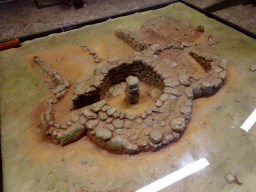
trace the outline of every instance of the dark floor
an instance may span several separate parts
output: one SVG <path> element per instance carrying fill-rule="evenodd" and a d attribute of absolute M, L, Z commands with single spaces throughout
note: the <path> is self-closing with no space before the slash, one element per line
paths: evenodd
<path fill-rule="evenodd" d="M 154 5 L 160 3 L 169 2 L 169 0 L 142 0 L 138 1 L 132 0 L 128 0 L 124 1 L 120 0 L 88 0 L 88 8 L 79 8 L 75 10 L 70 10 L 63 3 L 54 6 L 38 9 L 34 0 L 17 0 L 17 3 L 9 6 L 3 6 L 3 2 L 0 11 L 0 41 L 8 40 L 15 38 L 56 28 L 82 22 L 128 11 Z M 253 4 L 243 4 L 237 3 L 238 4 L 231 3 L 220 11 L 212 12 L 215 14 L 248 30 L 252 32 L 256 33 L 256 7 L 253 7 Z M 204 1 L 196 0 L 189 0 L 187 1 L 199 7 L 204 8 L 222 1 L 218 0 L 202 0 Z M 57 2 L 61 0 L 48 0 L 48 2 Z M 38 0 L 39 3 L 46 1 Z M 216 7 L 220 9 L 224 7 Z"/>

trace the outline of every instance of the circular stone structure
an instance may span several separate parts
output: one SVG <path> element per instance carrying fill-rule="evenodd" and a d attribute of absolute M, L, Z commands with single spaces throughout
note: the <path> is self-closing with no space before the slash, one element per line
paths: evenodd
<path fill-rule="evenodd" d="M 69 88 L 69 84 L 66 78 L 59 73 L 45 61 L 38 57 L 34 57 L 34 63 L 40 67 L 52 77 L 58 85 L 54 91 L 55 98 L 47 101 L 48 109 L 41 116 L 41 123 L 46 135 L 50 135 L 55 143 L 64 145 L 72 142 L 84 135 L 86 135 L 99 146 L 109 151 L 116 153 L 138 153 L 142 151 L 155 151 L 170 143 L 178 140 L 184 132 L 192 115 L 193 100 L 197 98 L 210 96 L 216 93 L 221 87 L 227 75 L 227 61 L 198 50 L 196 44 L 192 45 L 188 42 L 179 42 L 175 40 L 174 45 L 163 43 L 157 43 L 147 42 L 132 32 L 127 32 L 118 30 L 115 35 L 130 45 L 136 50 L 141 52 L 135 52 L 126 57 L 115 57 L 106 62 L 97 65 L 92 75 L 83 77 L 79 79 L 73 93 L 73 109 L 80 112 L 75 115 L 71 116 L 65 125 L 60 126 L 55 124 L 53 109 L 54 105 L 64 96 Z M 155 102 L 155 105 L 138 114 L 130 113 L 124 110 L 119 110 L 108 103 L 105 97 L 107 92 L 111 86 L 127 81 L 127 86 L 125 90 L 126 100 L 130 103 L 137 103 L 139 98 L 139 80 L 159 88 L 162 92 Z M 204 71 L 204 75 L 198 77 L 189 73 L 190 65 L 186 65 L 178 60 L 174 61 L 167 58 L 164 56 L 172 53 L 176 53 L 188 58 L 198 65 Z M 203 33 L 193 28 L 194 33 Z"/>

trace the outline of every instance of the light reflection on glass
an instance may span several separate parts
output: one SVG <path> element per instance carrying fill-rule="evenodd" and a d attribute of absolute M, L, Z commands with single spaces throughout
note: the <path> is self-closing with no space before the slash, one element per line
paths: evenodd
<path fill-rule="evenodd" d="M 135 192 L 156 192 L 176 182 L 201 169 L 209 165 L 209 162 L 204 158 L 201 159 L 193 163 L 182 168 L 177 171 L 162 178 L 140 189 Z"/>
<path fill-rule="evenodd" d="M 243 124 L 241 127 L 241 129 L 245 130 L 247 133 L 249 131 L 252 126 L 253 126 L 256 121 L 256 109 L 255 109 Z"/>

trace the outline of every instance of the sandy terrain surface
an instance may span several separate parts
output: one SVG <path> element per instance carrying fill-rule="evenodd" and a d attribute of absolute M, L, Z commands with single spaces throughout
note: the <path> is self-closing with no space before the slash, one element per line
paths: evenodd
<path fill-rule="evenodd" d="M 8 50 L 1 53 L 1 128 L 4 184 L 4 190 L 9 192 L 24 191 L 122 191 L 134 191 L 179 169 L 199 159 L 205 157 L 211 164 L 206 168 L 168 187 L 162 191 L 253 191 L 255 187 L 256 170 L 255 165 L 255 146 L 256 137 L 255 124 L 248 133 L 239 128 L 256 106 L 256 91 L 253 86 L 256 80 L 255 72 L 251 72 L 249 68 L 256 58 L 254 52 L 256 48 L 255 41 L 181 4 L 175 4 L 163 9 L 133 15 L 61 34 L 54 35 L 24 43 L 21 48 Z M 100 148 L 86 137 L 66 146 L 55 145 L 45 136 L 40 126 L 40 112 L 44 110 L 44 104 L 52 95 L 52 90 L 48 88 L 42 77 L 32 66 L 33 55 L 38 55 L 46 59 L 57 69 L 71 81 L 71 91 L 75 81 L 85 74 L 91 74 L 96 65 L 90 55 L 79 46 L 85 44 L 95 50 L 102 60 L 106 61 L 114 56 L 126 56 L 134 51 L 130 46 L 124 43 L 114 35 L 115 30 L 120 29 L 138 30 L 144 22 L 161 15 L 167 15 L 183 22 L 188 22 L 194 26 L 203 25 L 206 32 L 221 41 L 213 47 L 212 53 L 229 61 L 228 75 L 224 86 L 214 96 L 195 100 L 191 120 L 183 137 L 178 141 L 156 152 L 143 152 L 137 155 L 119 155 L 108 152 Z M 64 99 L 56 111 L 60 123 L 66 119 L 72 102 Z M 244 180 L 244 184 L 240 186 L 234 183 L 230 184 L 224 179 L 227 174 L 235 175 L 240 174 Z"/>

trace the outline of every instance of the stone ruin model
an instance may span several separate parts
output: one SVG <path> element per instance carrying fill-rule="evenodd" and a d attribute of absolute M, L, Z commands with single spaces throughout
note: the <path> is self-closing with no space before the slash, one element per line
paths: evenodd
<path fill-rule="evenodd" d="M 149 21 L 142 25 L 141 29 L 136 32 L 132 32 L 121 30 L 116 30 L 116 36 L 123 41 L 133 47 L 136 51 L 127 57 L 115 57 L 106 62 L 101 63 L 96 66 L 92 75 L 84 76 L 78 80 L 74 90 L 69 90 L 70 86 L 68 79 L 61 74 L 47 62 L 43 59 L 37 56 L 34 57 L 34 64 L 43 70 L 45 74 L 55 82 L 56 88 L 53 92 L 55 96 L 46 102 L 47 110 L 41 114 L 41 125 L 46 135 L 51 137 L 54 143 L 64 145 L 71 143 L 86 135 L 97 145 L 111 152 L 118 153 L 138 153 L 142 151 L 155 151 L 173 142 L 178 141 L 184 132 L 190 120 L 193 106 L 193 100 L 202 97 L 207 97 L 214 94 L 221 88 L 227 75 L 227 61 L 204 51 L 210 51 L 217 42 L 213 40 L 212 36 L 205 34 L 203 26 L 199 26 L 195 28 L 190 25 L 172 21 L 166 24 L 166 19 L 157 18 Z M 109 104 L 106 96 L 109 89 L 113 86 L 126 81 L 125 94 L 126 103 L 135 104 L 140 100 L 140 82 L 144 82 L 156 87 L 160 90 L 160 95 L 154 99 L 155 105 L 138 114 L 120 110 Z M 55 122 L 54 109 L 58 102 L 65 97 L 68 91 L 73 91 L 73 110 L 78 110 L 77 115 L 72 115 L 65 125 L 57 125 Z M 204 74 L 200 76 L 193 75 L 191 71 L 192 62 L 188 61 L 192 61 L 204 70 Z M 201 41 L 194 41 L 200 37 Z M 167 58 L 171 55 L 172 59 Z"/>

